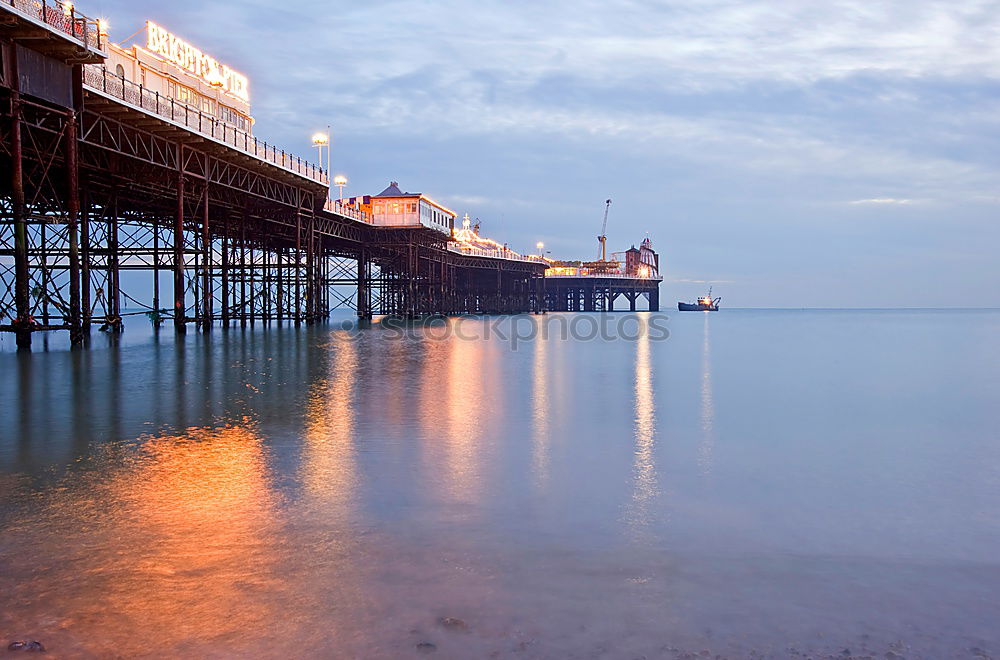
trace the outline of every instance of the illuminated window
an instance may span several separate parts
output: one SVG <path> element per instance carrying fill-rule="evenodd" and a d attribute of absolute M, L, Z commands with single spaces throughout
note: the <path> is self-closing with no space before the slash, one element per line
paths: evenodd
<path fill-rule="evenodd" d="M 192 104 L 198 95 L 195 91 L 185 86 L 169 80 L 167 87 L 169 95 L 177 100 L 187 104 Z"/>
<path fill-rule="evenodd" d="M 190 105 L 204 112 L 214 115 L 216 114 L 216 104 L 215 100 L 199 93 L 193 89 L 177 83 L 173 81 L 168 81 L 167 86 L 167 91 L 168 95 L 183 103 Z"/>
<path fill-rule="evenodd" d="M 247 122 L 246 118 L 234 109 L 220 103 L 218 106 L 218 115 L 221 120 L 232 125 L 236 126 L 242 130 L 246 130 Z"/>

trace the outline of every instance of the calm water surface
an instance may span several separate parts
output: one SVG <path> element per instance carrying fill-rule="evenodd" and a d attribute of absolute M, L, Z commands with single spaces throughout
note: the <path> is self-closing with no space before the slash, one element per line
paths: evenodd
<path fill-rule="evenodd" d="M 670 315 L 665 342 L 648 332 L 655 317 L 643 315 L 636 340 L 528 339 L 513 347 L 499 335 L 472 341 L 419 331 L 403 338 L 378 325 L 355 334 L 336 325 L 151 336 L 144 322 L 133 321 L 117 346 L 98 333 L 87 351 L 39 350 L 29 356 L 10 353 L 11 337 L 2 338 L 0 377 L 0 641 L 34 637 L 47 645 L 50 657 L 443 657 L 672 657 L 689 652 L 736 657 L 840 654 L 937 658 L 1000 655 L 1000 312 L 728 311 Z M 441 617 L 460 618 L 464 625 L 442 626 Z M 517 317 L 522 331 L 540 317 Z"/>

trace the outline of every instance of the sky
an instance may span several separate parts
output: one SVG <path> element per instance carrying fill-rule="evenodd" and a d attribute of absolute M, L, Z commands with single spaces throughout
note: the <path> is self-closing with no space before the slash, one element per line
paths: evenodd
<path fill-rule="evenodd" d="M 661 256 L 661 300 L 688 300 L 709 287 L 730 307 L 1000 307 L 1000 2 L 951 0 L 864 1 L 690 0 L 671 2 L 560 0 L 541 2 L 386 0 L 347 2 L 80 0 L 80 11 L 109 20 L 112 40 L 122 42 L 150 19 L 249 77 L 255 135 L 295 153 L 316 157 L 309 136 L 331 125 L 333 170 L 350 178 L 346 195 L 378 193 L 392 180 L 482 221 L 482 233 L 527 253 L 541 240 L 555 259 L 596 259 L 605 198 L 613 198 L 607 230 L 609 251 L 622 251 L 648 236 Z"/>

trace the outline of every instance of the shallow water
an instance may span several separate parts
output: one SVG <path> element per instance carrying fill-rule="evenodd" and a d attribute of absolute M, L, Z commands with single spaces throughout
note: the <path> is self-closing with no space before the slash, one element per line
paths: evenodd
<path fill-rule="evenodd" d="M 154 336 L 137 321 L 116 344 L 98 333 L 86 351 L 38 350 L 29 356 L 0 351 L 0 641 L 39 639 L 54 657 L 484 657 L 668 657 L 705 652 L 726 657 L 817 655 L 938 658 L 1000 655 L 1000 311 L 724 311 L 714 314 L 636 315 L 624 339 L 561 338 L 557 322 L 582 315 L 463 320 L 463 340 L 454 321 L 428 329 L 263 328 Z M 542 322 L 556 324 L 547 339 L 510 337 Z"/>

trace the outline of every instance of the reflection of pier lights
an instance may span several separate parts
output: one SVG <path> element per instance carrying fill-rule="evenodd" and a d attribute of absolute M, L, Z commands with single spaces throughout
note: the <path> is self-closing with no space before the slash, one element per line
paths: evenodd
<path fill-rule="evenodd" d="M 469 396 L 470 392 L 484 393 L 490 390 L 484 386 L 484 355 L 487 344 L 483 342 L 472 342 L 461 340 L 456 336 L 447 341 L 448 392 L 446 408 L 446 464 L 449 472 L 443 482 L 452 501 L 468 501 L 476 499 L 482 484 L 480 469 L 483 463 L 485 444 L 478 441 L 483 437 L 471 430 L 488 428 L 491 420 L 484 418 L 488 407 L 482 396 Z M 457 318 L 456 325 L 466 321 Z"/>
<path fill-rule="evenodd" d="M 534 437 L 532 457 L 532 471 L 539 489 L 543 490 L 547 485 L 549 476 L 549 459 L 551 439 L 550 435 L 549 371 L 547 363 L 547 354 L 549 347 L 549 339 L 541 333 L 536 332 L 532 382 L 533 390 L 533 433 Z M 536 325 L 542 321 L 535 320 Z"/>
<path fill-rule="evenodd" d="M 648 317 L 642 315 L 639 319 L 639 333 L 636 345 L 635 372 L 635 426 L 637 481 L 638 490 L 642 495 L 642 499 L 647 499 L 654 494 L 656 485 L 655 470 L 652 451 L 655 440 L 656 427 L 655 422 L 655 406 L 653 394 Z"/>
<path fill-rule="evenodd" d="M 135 467 L 109 479 L 106 495 L 110 507 L 135 525 L 113 525 L 105 533 L 123 547 L 136 547 L 138 551 L 121 554 L 122 564 L 111 571 L 103 565 L 100 574 L 142 576 L 142 589 L 122 589 L 110 584 L 119 610 L 140 618 L 147 629 L 166 641 L 178 639 L 177 624 L 196 614 L 201 626 L 228 637 L 272 615 L 271 605 L 258 599 L 245 599 L 245 592 L 222 567 L 252 566 L 255 577 L 263 583 L 275 580 L 274 561 L 278 543 L 275 498 L 268 476 L 263 439 L 251 424 L 213 429 L 191 428 L 179 435 L 153 438 L 143 444 Z M 197 589 L 177 588 L 192 576 L 197 576 Z"/>
<path fill-rule="evenodd" d="M 357 468 L 354 445 L 355 415 L 354 396 L 358 365 L 356 342 L 337 334 L 328 352 L 322 354 L 330 361 L 322 367 L 322 376 L 317 380 L 308 396 L 305 435 L 305 459 L 303 463 L 303 483 L 307 492 L 316 499 L 338 508 L 337 513 L 343 513 L 352 502 L 357 480 Z"/>
<path fill-rule="evenodd" d="M 659 494 L 654 453 L 656 434 L 656 423 L 654 390 L 652 376 L 648 317 L 643 316 L 638 319 L 639 326 L 636 347 L 634 373 L 634 425 L 635 445 L 633 469 L 633 489 L 632 500 L 626 520 L 636 533 L 650 522 L 649 503 Z"/>

